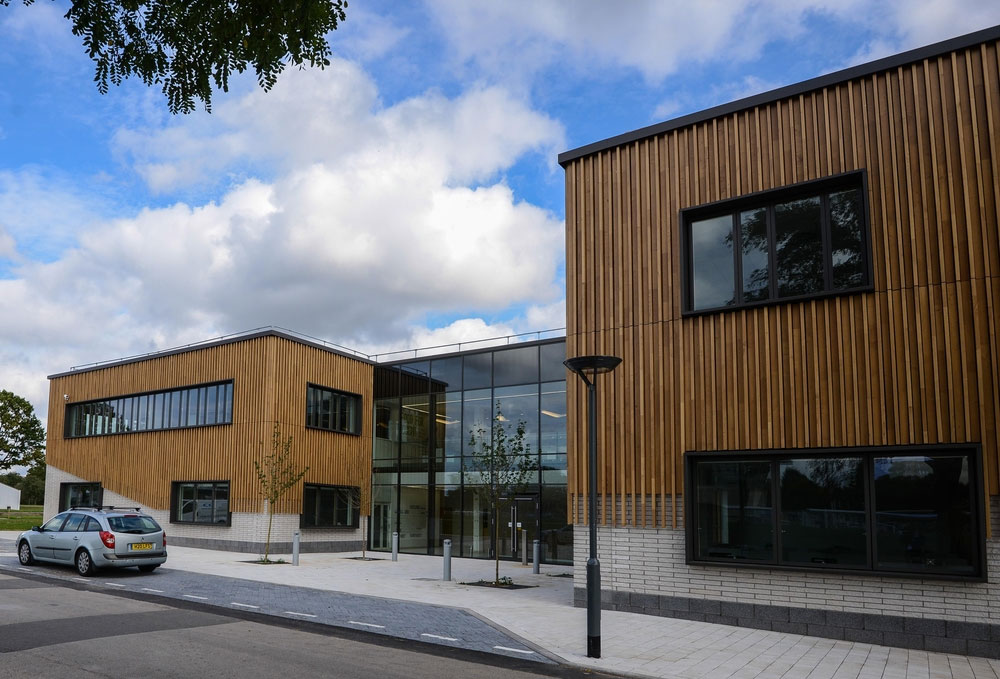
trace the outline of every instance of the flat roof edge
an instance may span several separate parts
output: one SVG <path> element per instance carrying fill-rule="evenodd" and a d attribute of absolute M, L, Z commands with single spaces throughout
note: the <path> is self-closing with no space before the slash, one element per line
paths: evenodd
<path fill-rule="evenodd" d="M 90 364 L 66 371 L 52 374 L 47 376 L 48 380 L 69 376 L 157 359 L 236 343 L 271 336 L 288 340 L 371 365 L 375 365 L 374 361 L 361 356 L 338 350 L 280 330 L 271 328 L 231 337 L 227 337 L 141 355 L 95 364 Z"/>
<path fill-rule="evenodd" d="M 558 157 L 559 164 L 564 167 L 572 161 L 605 150 L 754 107 L 891 69 L 991 41 L 1000 39 L 1000 25 L 998 25 L 851 67 L 772 90 L 628 132 L 561 153 Z"/>

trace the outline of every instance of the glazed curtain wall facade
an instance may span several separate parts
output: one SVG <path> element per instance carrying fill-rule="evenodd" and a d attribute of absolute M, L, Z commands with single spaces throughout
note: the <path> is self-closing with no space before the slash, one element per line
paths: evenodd
<path fill-rule="evenodd" d="M 996 39 L 704 119 L 566 160 L 567 290 L 567 354 L 616 354 L 625 360 L 599 387 L 600 521 L 615 526 L 680 527 L 684 453 L 691 451 L 735 451 L 970 443 L 982 445 L 984 496 L 1000 494 L 997 433 L 1000 418 L 1000 233 L 1000 61 Z M 685 316 L 682 217 L 686 209 L 850 172 L 864 172 L 871 253 L 871 291 Z M 570 450 L 584 450 L 586 414 L 584 390 L 569 382 Z M 586 469 L 584 461 L 570 454 L 569 487 L 575 522 L 585 522 Z"/>
<path fill-rule="evenodd" d="M 375 368 L 371 535 L 372 549 L 391 550 L 391 534 L 399 531 L 401 552 L 440 555 L 444 538 L 452 540 L 453 555 L 490 558 L 498 548 L 502 557 L 519 558 L 522 533 L 526 533 L 529 555 L 532 541 L 540 538 L 543 562 L 572 562 L 572 531 L 567 519 L 567 481 L 565 340 L 525 344 L 460 355 L 403 362 Z M 491 527 L 491 512 L 471 463 L 470 435 L 482 427 L 488 437 L 492 426 L 516 427 L 523 420 L 533 468 L 528 482 L 499 519 L 499 531 Z"/>

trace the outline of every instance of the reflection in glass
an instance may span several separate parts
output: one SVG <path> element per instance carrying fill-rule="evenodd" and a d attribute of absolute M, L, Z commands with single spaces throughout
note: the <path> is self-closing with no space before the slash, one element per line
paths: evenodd
<path fill-rule="evenodd" d="M 429 498 L 427 485 L 400 485 L 399 531 L 399 548 L 401 552 L 426 554 L 428 545 L 428 506 Z"/>
<path fill-rule="evenodd" d="M 973 511 L 969 478 L 969 458 L 963 455 L 884 457 L 875 459 L 876 561 L 878 566 L 907 571 L 931 572 L 974 573 L 977 567 L 976 519 Z"/>
<path fill-rule="evenodd" d="M 453 485 L 435 487 L 435 505 L 437 509 L 436 516 L 432 518 L 433 532 L 436 537 L 433 552 L 435 554 L 443 554 L 443 540 L 448 539 L 452 541 L 453 554 L 458 555 L 461 543 L 462 533 L 462 496 L 460 486 Z"/>
<path fill-rule="evenodd" d="M 771 492 L 771 462 L 718 462 L 698 461 L 696 466 L 697 542 L 697 557 L 711 559 L 756 560 L 774 560 L 773 510 Z"/>
<path fill-rule="evenodd" d="M 863 460 L 859 458 L 807 458 L 779 461 L 781 525 L 782 537 L 781 559 L 786 562 L 801 564 L 825 564 L 843 566 L 865 566 L 868 562 Z"/>
<path fill-rule="evenodd" d="M 429 394 L 417 396 L 407 396 L 402 399 L 401 408 L 401 444 L 400 449 L 402 458 L 421 458 L 426 460 L 428 456 L 429 429 L 430 423 L 430 411 Z"/>
<path fill-rule="evenodd" d="M 461 555 L 468 557 L 488 558 L 490 554 L 491 533 L 490 524 L 490 508 L 488 500 L 480 487 L 465 485 L 462 547 Z"/>
<path fill-rule="evenodd" d="M 537 346 L 530 346 L 496 351 L 493 355 L 494 368 L 494 387 L 519 384 L 538 383 L 538 359 L 539 355 Z"/>
<path fill-rule="evenodd" d="M 534 456 L 538 451 L 539 415 L 538 384 L 532 384 L 513 387 L 502 387 L 494 389 L 495 413 L 497 420 L 496 426 L 503 426 L 508 436 L 508 440 L 512 440 L 520 423 L 524 422 L 525 428 L 524 444 Z"/>
<path fill-rule="evenodd" d="M 733 251 L 732 216 L 728 215 L 692 222 L 690 231 L 691 237 L 691 259 L 693 290 L 693 309 L 706 309 L 731 305 L 735 303 L 735 284 Z"/>
<path fill-rule="evenodd" d="M 865 275 L 863 253 L 863 239 L 860 190 L 854 189 L 830 194 L 829 199 L 831 238 L 833 289 L 850 289 L 864 285 Z"/>
<path fill-rule="evenodd" d="M 396 485 L 373 485 L 372 492 L 371 537 L 372 548 L 378 550 L 391 550 L 391 535 L 396 529 L 395 519 L 396 515 Z"/>
<path fill-rule="evenodd" d="M 742 266 L 743 303 L 768 299 L 769 295 L 769 271 L 768 256 L 767 211 L 765 207 L 740 213 L 740 226 Z"/>
<path fill-rule="evenodd" d="M 541 499 L 542 509 L 540 541 L 544 561 L 552 562 L 571 563 L 573 558 L 573 526 L 568 522 L 566 509 L 567 503 L 566 485 L 543 485 Z"/>
<path fill-rule="evenodd" d="M 435 460 L 441 461 L 444 457 L 453 457 L 461 455 L 464 432 L 462 424 L 462 396 L 461 392 L 445 394 L 440 394 L 435 397 L 435 411 L 434 415 L 435 437 Z"/>
<path fill-rule="evenodd" d="M 822 238 L 821 200 L 818 195 L 775 205 L 775 233 L 776 245 L 775 262 L 779 298 L 821 292 L 824 288 L 824 262 Z"/>
<path fill-rule="evenodd" d="M 462 356 L 433 360 L 431 363 L 431 392 L 452 391 L 457 391 L 462 389 Z"/>
<path fill-rule="evenodd" d="M 471 354 L 464 356 L 463 381 L 463 388 L 467 390 L 474 389 L 487 388 L 491 386 L 492 380 L 492 360 L 493 354 L 490 352 Z"/>
<path fill-rule="evenodd" d="M 544 344 L 539 347 L 540 355 L 540 379 L 542 382 L 553 381 L 566 381 L 567 370 L 563 363 L 566 358 L 566 342 L 558 342 L 556 343 Z"/>

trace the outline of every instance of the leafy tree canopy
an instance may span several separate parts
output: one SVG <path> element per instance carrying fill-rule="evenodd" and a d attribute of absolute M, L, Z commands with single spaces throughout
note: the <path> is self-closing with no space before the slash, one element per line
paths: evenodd
<path fill-rule="evenodd" d="M 346 19 L 347 0 L 74 0 L 65 17 L 71 21 L 73 34 L 81 37 L 89 56 L 96 62 L 95 81 L 101 94 L 108 92 L 109 82 L 119 86 L 124 79 L 135 76 L 147 85 L 160 84 L 172 113 L 191 113 L 199 99 L 210 112 L 213 87 L 228 92 L 229 76 L 253 67 L 259 85 L 267 92 L 287 64 L 325 67 L 329 65 L 330 47 L 325 36 Z M 0 0 L 0 5 L 7 6 L 11 0 Z M 28 6 L 35 0 L 21 0 Z"/>
<path fill-rule="evenodd" d="M 45 432 L 30 403 L 25 399 L 7 390 L 0 390 L 0 471 L 15 466 L 32 466 L 44 459 Z"/>

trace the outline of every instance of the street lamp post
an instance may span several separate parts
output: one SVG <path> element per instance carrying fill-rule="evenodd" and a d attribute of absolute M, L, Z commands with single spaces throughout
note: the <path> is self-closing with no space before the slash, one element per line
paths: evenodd
<path fill-rule="evenodd" d="M 600 564 L 597 554 L 596 498 L 597 494 L 597 444 L 596 421 L 597 414 L 596 375 L 612 372 L 622 361 L 620 357 L 595 355 L 571 358 L 564 361 L 564 365 L 581 378 L 587 387 L 588 403 L 588 478 L 589 482 L 588 503 L 589 535 L 589 556 L 586 566 L 587 592 L 587 657 L 600 658 L 601 654 L 600 627 L 601 607 L 600 602 Z"/>

